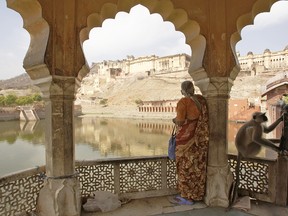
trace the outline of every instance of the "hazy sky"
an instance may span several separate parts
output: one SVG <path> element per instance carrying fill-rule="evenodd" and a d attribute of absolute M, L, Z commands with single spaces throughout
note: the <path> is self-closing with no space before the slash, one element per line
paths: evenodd
<path fill-rule="evenodd" d="M 93 29 L 90 33 L 90 39 L 84 42 L 84 52 L 89 65 L 93 62 L 99 62 L 103 60 L 118 60 L 125 59 L 127 55 L 134 55 L 135 57 L 154 54 L 160 56 L 172 55 L 179 53 L 186 53 L 191 55 L 191 50 L 185 43 L 184 35 L 180 32 L 175 31 L 174 25 L 169 22 L 163 22 L 161 16 L 157 14 L 150 15 L 149 10 L 141 6 L 136 6 L 128 13 L 121 12 L 116 15 L 115 19 L 108 19 L 103 23 L 102 27 Z M 288 44 L 288 1 L 282 1 L 273 5 L 271 12 L 258 15 L 254 21 L 254 25 L 247 26 L 241 31 L 242 40 L 237 43 L 236 49 L 242 55 L 246 55 L 250 50 L 255 54 L 261 54 L 267 47 L 272 51 L 283 50 Z M 0 38 L 0 80 L 12 78 L 25 72 L 23 68 L 23 60 L 29 46 L 30 36 L 23 27 L 23 23 L 22 19 L 18 13 L 6 7 L 6 1 L 0 0 L 0 27 L 1 31 Z"/>

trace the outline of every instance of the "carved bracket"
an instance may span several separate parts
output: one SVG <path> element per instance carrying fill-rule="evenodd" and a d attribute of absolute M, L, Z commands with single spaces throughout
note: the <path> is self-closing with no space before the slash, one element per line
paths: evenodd
<path fill-rule="evenodd" d="M 233 79 L 229 77 L 207 77 L 207 74 L 203 67 L 199 69 L 189 73 L 193 79 L 196 86 L 198 86 L 204 96 L 209 97 L 214 97 L 229 98 L 229 96 L 231 89 L 233 85 Z"/>

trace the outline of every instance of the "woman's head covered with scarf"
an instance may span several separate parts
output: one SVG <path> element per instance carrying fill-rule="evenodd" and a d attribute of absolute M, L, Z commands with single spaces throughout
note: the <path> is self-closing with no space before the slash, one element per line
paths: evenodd
<path fill-rule="evenodd" d="M 195 89 L 193 83 L 190 81 L 184 81 L 183 83 L 182 81 L 181 88 L 181 93 L 186 97 L 190 97 L 194 95 Z"/>

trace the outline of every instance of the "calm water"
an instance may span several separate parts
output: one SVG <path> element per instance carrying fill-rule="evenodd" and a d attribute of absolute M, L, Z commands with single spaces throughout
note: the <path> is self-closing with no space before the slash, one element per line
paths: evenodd
<path fill-rule="evenodd" d="M 167 145 L 173 125 L 170 120 L 141 120 L 131 119 L 127 120 L 117 119 L 85 117 L 87 118 L 75 118 L 75 141 L 76 145 L 75 152 L 75 156 L 76 160 L 90 160 L 104 158 L 142 156 L 167 155 Z M 45 130 L 44 132 L 45 120 L 27 123 L 16 121 L 0 122 L 0 176 L 13 172 L 45 164 Z M 234 144 L 234 135 L 242 124 L 229 123 L 229 136 L 228 153 L 237 153 Z"/>

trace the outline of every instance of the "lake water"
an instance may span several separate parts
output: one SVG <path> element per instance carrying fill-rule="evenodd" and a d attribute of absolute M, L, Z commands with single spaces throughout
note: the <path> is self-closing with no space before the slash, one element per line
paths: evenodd
<path fill-rule="evenodd" d="M 106 158 L 144 156 L 167 155 L 167 145 L 173 125 L 171 120 L 159 120 L 125 119 L 86 117 L 82 118 L 78 117 L 75 120 L 75 141 L 76 145 L 75 152 L 75 156 L 76 160 L 89 160 Z M 0 122 L 0 176 L 25 169 L 43 165 L 45 164 L 45 133 L 44 129 L 45 123 L 45 119 L 37 122 L 26 122 L 14 121 Z M 234 137 L 241 124 L 229 123 L 228 152 L 236 154 L 236 149 L 234 145 Z"/>

